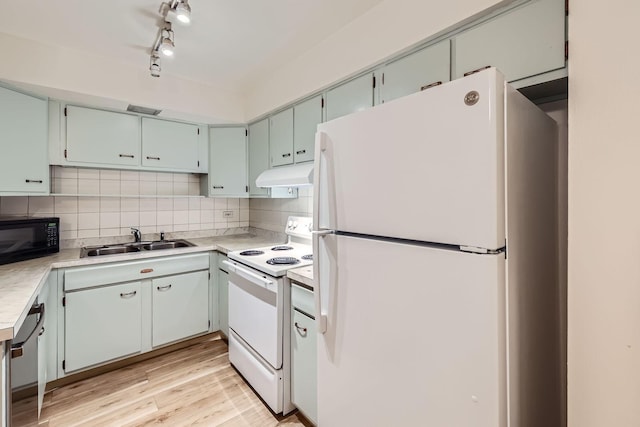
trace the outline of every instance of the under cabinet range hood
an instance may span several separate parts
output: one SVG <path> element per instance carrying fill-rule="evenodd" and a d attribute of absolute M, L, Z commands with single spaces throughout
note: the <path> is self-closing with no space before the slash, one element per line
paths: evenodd
<path fill-rule="evenodd" d="M 313 184 L 313 163 L 305 163 L 296 165 L 277 167 L 267 170 L 261 173 L 256 180 L 256 187 L 293 187 L 308 186 Z"/>

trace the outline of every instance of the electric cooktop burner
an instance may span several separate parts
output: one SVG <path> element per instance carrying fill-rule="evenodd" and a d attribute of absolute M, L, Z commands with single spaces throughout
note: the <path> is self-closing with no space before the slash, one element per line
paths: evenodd
<path fill-rule="evenodd" d="M 272 251 L 282 251 L 291 250 L 294 248 L 290 246 L 282 245 L 284 246 L 276 246 L 271 248 Z"/>
<path fill-rule="evenodd" d="M 247 251 L 240 252 L 239 256 L 240 255 L 245 256 L 252 256 L 263 255 L 264 253 L 263 251 L 259 250 L 245 250 Z"/>
<path fill-rule="evenodd" d="M 292 265 L 297 264 L 300 262 L 298 259 L 291 257 L 277 257 L 267 260 L 266 262 L 271 265 Z"/>
<path fill-rule="evenodd" d="M 301 257 L 301 259 L 306 260 L 313 260 L 313 255 L 311 254 L 307 254 L 309 255 L 305 255 Z"/>

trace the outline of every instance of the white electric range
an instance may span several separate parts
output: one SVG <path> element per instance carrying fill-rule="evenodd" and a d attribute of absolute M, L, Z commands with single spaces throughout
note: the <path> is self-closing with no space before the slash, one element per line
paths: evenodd
<path fill-rule="evenodd" d="M 229 252 L 226 264 L 229 271 L 229 305 L 228 309 L 229 323 L 229 358 L 231 363 L 241 374 L 274 412 L 286 414 L 295 409 L 291 402 L 290 391 L 290 286 L 286 274 L 287 270 L 312 264 L 312 218 L 290 216 L 285 231 L 288 237 L 288 243 L 247 250 Z"/>

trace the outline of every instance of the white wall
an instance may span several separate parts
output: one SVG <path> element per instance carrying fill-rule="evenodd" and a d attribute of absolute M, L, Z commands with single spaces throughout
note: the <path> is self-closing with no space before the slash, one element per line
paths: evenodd
<path fill-rule="evenodd" d="M 47 46 L 37 42 L 0 33 L 0 50 L 2 57 L 0 64 L 0 79 L 20 83 L 42 87 L 38 92 L 50 96 L 59 93 L 72 92 L 63 99 L 82 99 L 82 97 L 73 97 L 73 93 L 120 101 L 124 108 L 130 103 L 166 110 L 164 116 L 209 123 L 226 122 L 243 122 L 245 118 L 241 97 L 237 94 L 229 91 L 165 74 L 160 78 L 150 77 L 148 69 L 148 55 L 141 55 L 141 64 L 131 64 L 107 59 L 98 53 L 92 54 L 54 46 Z M 43 88 L 53 88 L 55 92 L 49 93 Z M 96 99 L 88 98 L 90 103 L 94 103 Z"/>
<path fill-rule="evenodd" d="M 256 86 L 247 90 L 246 116 L 249 120 L 278 107 L 338 81 L 378 62 L 497 4 L 504 5 L 514 0 L 463 0 L 437 2 L 421 0 L 386 0 L 317 45 L 309 49 L 295 60 L 284 65 L 272 75 L 258 81 Z"/>
<path fill-rule="evenodd" d="M 640 61 L 638 54 L 640 3 L 626 0 L 585 0 L 571 2 L 569 20 L 569 252 L 568 256 L 569 298 L 568 317 L 569 423 L 570 427 L 638 427 L 640 423 L 640 141 L 638 135 L 640 87 L 638 72 Z"/>

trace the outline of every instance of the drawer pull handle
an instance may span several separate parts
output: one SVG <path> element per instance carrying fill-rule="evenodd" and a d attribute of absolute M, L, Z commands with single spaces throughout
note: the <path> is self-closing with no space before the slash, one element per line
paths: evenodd
<path fill-rule="evenodd" d="M 463 74 L 463 77 L 466 77 L 473 74 L 477 73 L 486 69 L 491 68 L 491 65 L 489 65 L 470 71 L 469 71 Z"/>
<path fill-rule="evenodd" d="M 214 184 L 213 188 L 216 189 L 224 189 L 224 186 L 215 186 Z"/>
<path fill-rule="evenodd" d="M 283 159 L 284 158 L 292 156 L 291 155 L 291 153 L 285 153 L 287 154 L 282 154 Z"/>
<path fill-rule="evenodd" d="M 442 81 L 438 81 L 436 82 L 422 86 L 421 85 L 420 91 L 422 91 L 438 86 L 442 84 Z"/>
<path fill-rule="evenodd" d="M 294 324 L 300 334 L 304 336 L 305 335 L 307 334 L 307 328 L 299 325 L 298 326 L 298 322 L 295 322 Z"/>
<path fill-rule="evenodd" d="M 26 179 L 25 182 L 28 183 L 43 183 L 43 180 L 36 180 Z"/>
<path fill-rule="evenodd" d="M 160 158 L 158 157 L 150 156 L 146 156 L 146 159 L 151 160 L 160 160 Z"/>
<path fill-rule="evenodd" d="M 119 154 L 119 157 L 122 158 L 134 158 L 134 155 L 128 154 Z"/>
<path fill-rule="evenodd" d="M 120 293 L 120 297 L 126 299 L 130 298 L 136 295 L 137 293 L 137 291 L 132 291 L 130 292 L 124 293 Z"/>
<path fill-rule="evenodd" d="M 139 272 L 142 274 L 150 273 L 154 271 L 152 268 L 144 268 L 146 269 L 143 269 Z"/>
<path fill-rule="evenodd" d="M 169 290 L 173 286 L 170 284 L 168 285 L 162 286 L 158 286 L 157 289 L 159 291 L 164 292 Z"/>
<path fill-rule="evenodd" d="M 297 156 L 298 155 L 307 153 L 306 152 L 306 150 L 304 149 L 302 150 L 296 151 Z"/>

